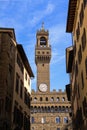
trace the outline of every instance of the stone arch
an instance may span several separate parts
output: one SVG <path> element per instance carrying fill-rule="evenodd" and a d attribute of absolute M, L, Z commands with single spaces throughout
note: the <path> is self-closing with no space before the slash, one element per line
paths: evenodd
<path fill-rule="evenodd" d="M 67 105 L 66 107 L 66 111 L 67 113 L 69 109 Z"/>
<path fill-rule="evenodd" d="M 61 106 L 58 107 L 58 112 L 61 112 Z"/>
<path fill-rule="evenodd" d="M 62 97 L 62 101 L 64 102 L 65 101 L 65 97 Z"/>
<path fill-rule="evenodd" d="M 38 110 L 39 114 L 41 111 L 41 107 L 39 105 Z"/>
<path fill-rule="evenodd" d="M 60 99 L 58 96 L 56 99 L 57 102 L 61 100 Z"/>
<path fill-rule="evenodd" d="M 37 111 L 37 106 L 34 106 L 34 113 L 38 112 Z"/>
<path fill-rule="evenodd" d="M 55 110 L 54 106 L 51 106 L 51 112 L 54 112 Z"/>
<path fill-rule="evenodd" d="M 55 112 L 58 112 L 58 106 L 55 106 Z"/>
<path fill-rule="evenodd" d="M 62 106 L 62 111 L 65 112 L 65 106 Z"/>
<path fill-rule="evenodd" d="M 30 109 L 33 114 L 33 106 L 31 106 Z"/>

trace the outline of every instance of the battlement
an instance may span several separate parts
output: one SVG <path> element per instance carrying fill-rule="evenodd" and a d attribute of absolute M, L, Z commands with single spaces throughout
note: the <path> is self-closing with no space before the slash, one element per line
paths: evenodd
<path fill-rule="evenodd" d="M 49 94 L 56 93 L 66 93 L 66 90 L 58 89 L 59 90 L 54 89 L 48 93 L 51 93 Z M 30 91 L 33 93 L 39 93 L 33 89 Z"/>

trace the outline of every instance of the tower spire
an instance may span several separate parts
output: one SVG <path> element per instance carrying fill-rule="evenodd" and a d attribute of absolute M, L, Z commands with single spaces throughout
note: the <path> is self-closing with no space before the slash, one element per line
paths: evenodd
<path fill-rule="evenodd" d="M 42 22 L 42 25 L 41 30 L 44 30 L 44 22 Z"/>

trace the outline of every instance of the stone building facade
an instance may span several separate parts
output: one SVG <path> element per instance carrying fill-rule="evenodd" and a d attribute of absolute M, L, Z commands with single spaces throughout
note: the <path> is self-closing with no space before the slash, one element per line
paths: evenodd
<path fill-rule="evenodd" d="M 35 55 L 35 61 L 37 68 L 37 89 L 36 91 L 32 90 L 31 97 L 31 130 L 61 130 L 65 127 L 63 126 L 67 126 L 68 123 L 71 119 L 69 115 L 70 112 L 71 114 L 71 102 L 67 100 L 66 92 L 62 92 L 60 89 L 58 92 L 56 90 L 50 91 L 50 69 L 51 51 L 51 46 L 49 43 L 49 34 L 48 30 L 45 30 L 43 26 L 43 24 L 41 29 L 37 31 L 36 38 Z"/>
<path fill-rule="evenodd" d="M 68 74 L 69 72 L 70 78 L 70 85 L 67 86 L 67 90 L 68 98 L 71 100 L 72 104 L 72 116 L 73 126 L 73 130 L 87 130 L 87 0 L 69 0 L 68 13 L 67 21 L 66 32 L 71 33 L 72 35 L 72 41 L 73 41 L 70 47 L 66 48 L 66 70 Z"/>
<path fill-rule="evenodd" d="M 0 130 L 29 130 L 30 128 L 30 103 L 31 85 L 31 77 L 34 77 L 33 73 L 27 58 L 23 48 L 21 44 L 17 44 L 14 29 L 10 28 L 0 28 Z"/>

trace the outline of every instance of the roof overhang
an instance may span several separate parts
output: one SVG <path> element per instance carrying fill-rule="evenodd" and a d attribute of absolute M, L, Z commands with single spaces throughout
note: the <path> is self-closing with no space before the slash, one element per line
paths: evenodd
<path fill-rule="evenodd" d="M 15 33 L 14 28 L 0 28 L 0 33 L 8 33 L 10 36 L 11 37 L 16 41 Z"/>
<path fill-rule="evenodd" d="M 19 52 L 22 59 L 22 61 L 24 64 L 24 65 L 30 76 L 32 79 L 34 76 L 34 75 L 31 68 L 28 60 L 23 48 L 21 44 L 18 44 L 17 46 L 18 52 Z"/>
<path fill-rule="evenodd" d="M 71 73 L 72 69 L 73 57 L 73 46 L 66 48 L 66 71 L 67 73 Z"/>
<path fill-rule="evenodd" d="M 72 33 L 71 32 L 73 31 L 73 27 L 75 16 L 76 9 L 77 1 L 78 0 L 69 0 L 68 13 L 67 19 L 66 32 Z"/>

